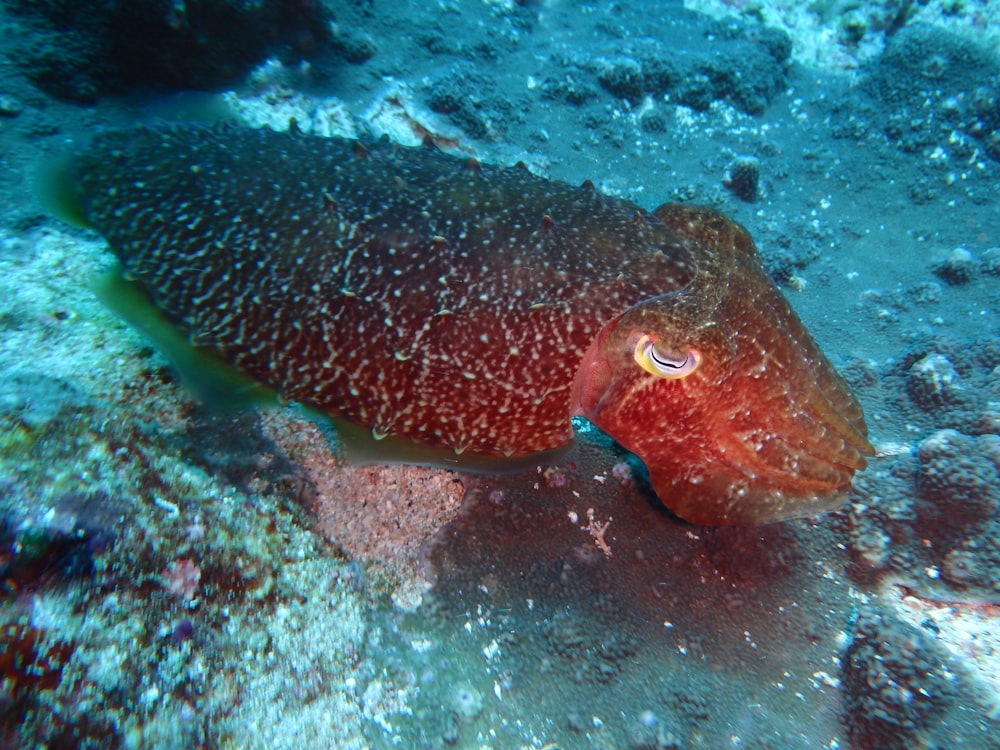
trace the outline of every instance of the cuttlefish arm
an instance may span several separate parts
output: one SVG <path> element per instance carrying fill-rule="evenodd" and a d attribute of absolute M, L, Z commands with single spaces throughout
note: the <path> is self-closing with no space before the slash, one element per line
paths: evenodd
<path fill-rule="evenodd" d="M 584 359 L 575 386 L 576 413 L 584 415 L 646 463 L 655 492 L 667 507 L 689 522 L 711 524 L 754 524 L 816 514 L 839 507 L 846 499 L 854 473 L 866 467 L 866 457 L 873 455 L 860 406 L 761 266 L 753 243 L 745 229 L 713 210 L 666 204 L 655 211 L 658 218 L 689 243 L 698 265 L 697 277 L 687 288 L 637 303 L 601 330 Z"/>

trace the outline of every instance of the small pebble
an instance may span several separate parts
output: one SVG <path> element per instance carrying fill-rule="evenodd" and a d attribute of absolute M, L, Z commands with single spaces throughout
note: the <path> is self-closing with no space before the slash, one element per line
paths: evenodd
<path fill-rule="evenodd" d="M 0 116 L 11 118 L 18 116 L 23 110 L 23 106 L 15 98 L 8 95 L 0 95 Z"/>
<path fill-rule="evenodd" d="M 742 200 L 748 202 L 753 202 L 760 196 L 760 161 L 755 157 L 746 155 L 736 156 L 726 169 L 726 173 L 723 179 L 723 184 L 735 195 Z"/>
<path fill-rule="evenodd" d="M 947 282 L 953 284 L 964 284 L 971 280 L 975 272 L 977 263 L 971 252 L 962 246 L 953 250 L 944 261 L 937 265 L 934 269 L 935 274 Z"/>

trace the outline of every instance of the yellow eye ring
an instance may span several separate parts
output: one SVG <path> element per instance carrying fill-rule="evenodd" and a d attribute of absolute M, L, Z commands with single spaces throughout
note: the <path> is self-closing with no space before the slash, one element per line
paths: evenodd
<path fill-rule="evenodd" d="M 701 362 L 701 354 L 693 349 L 682 355 L 666 354 L 657 349 L 649 335 L 643 335 L 637 343 L 634 352 L 634 360 L 647 372 L 658 377 L 668 379 L 677 379 L 685 377 L 695 371 Z"/>

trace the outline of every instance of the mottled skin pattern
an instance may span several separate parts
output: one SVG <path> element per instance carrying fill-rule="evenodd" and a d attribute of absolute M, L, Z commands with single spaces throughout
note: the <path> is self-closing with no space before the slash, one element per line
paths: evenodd
<path fill-rule="evenodd" d="M 636 304 L 599 333 L 581 368 L 576 397 L 581 412 L 645 461 L 658 496 L 681 517 L 697 523 L 760 523 L 818 512 L 840 506 L 855 471 L 864 469 L 872 451 L 860 406 L 762 268 L 750 236 L 742 227 L 711 209 L 664 204 L 655 212 L 665 225 L 690 241 L 699 271 L 688 288 Z M 699 367 L 685 378 L 658 378 L 635 366 L 633 354 L 638 338 L 649 333 L 660 351 L 684 353 L 693 350 L 702 355 Z"/>
<path fill-rule="evenodd" d="M 101 134 L 69 163 L 67 177 L 86 220 L 106 237 L 126 271 L 191 338 L 292 400 L 302 401 L 371 429 L 376 438 L 391 435 L 474 455 L 521 456 L 564 445 L 572 438 L 569 416 L 586 415 L 645 461 L 662 502 L 688 520 L 709 523 L 753 523 L 803 515 L 837 506 L 870 451 L 859 406 L 761 269 L 752 242 L 741 228 L 713 211 L 666 205 L 651 214 L 631 203 L 603 196 L 588 183 L 576 187 L 535 177 L 522 167 L 498 168 L 449 157 L 438 152 L 233 127 L 167 126 Z M 696 352 L 699 364 L 689 376 L 664 378 L 638 365 L 640 338 L 669 359 Z"/>

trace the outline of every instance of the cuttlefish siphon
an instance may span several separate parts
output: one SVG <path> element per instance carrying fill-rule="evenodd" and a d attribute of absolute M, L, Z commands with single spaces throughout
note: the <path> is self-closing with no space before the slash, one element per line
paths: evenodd
<path fill-rule="evenodd" d="M 669 203 L 652 212 L 600 193 L 589 181 L 578 187 L 533 176 L 522 164 L 505 169 L 447 155 L 431 147 L 413 148 L 222 125 L 139 127 L 101 133 L 64 162 L 60 179 L 61 207 L 105 236 L 126 274 L 195 347 L 209 350 L 282 396 L 365 428 L 377 439 L 390 436 L 468 456 L 523 457 L 567 445 L 573 438 L 571 416 L 584 416 L 642 460 L 661 502 L 687 521 L 709 524 L 766 523 L 839 507 L 872 451 L 860 406 L 761 266 L 754 244 L 745 229 L 713 210 Z"/>

